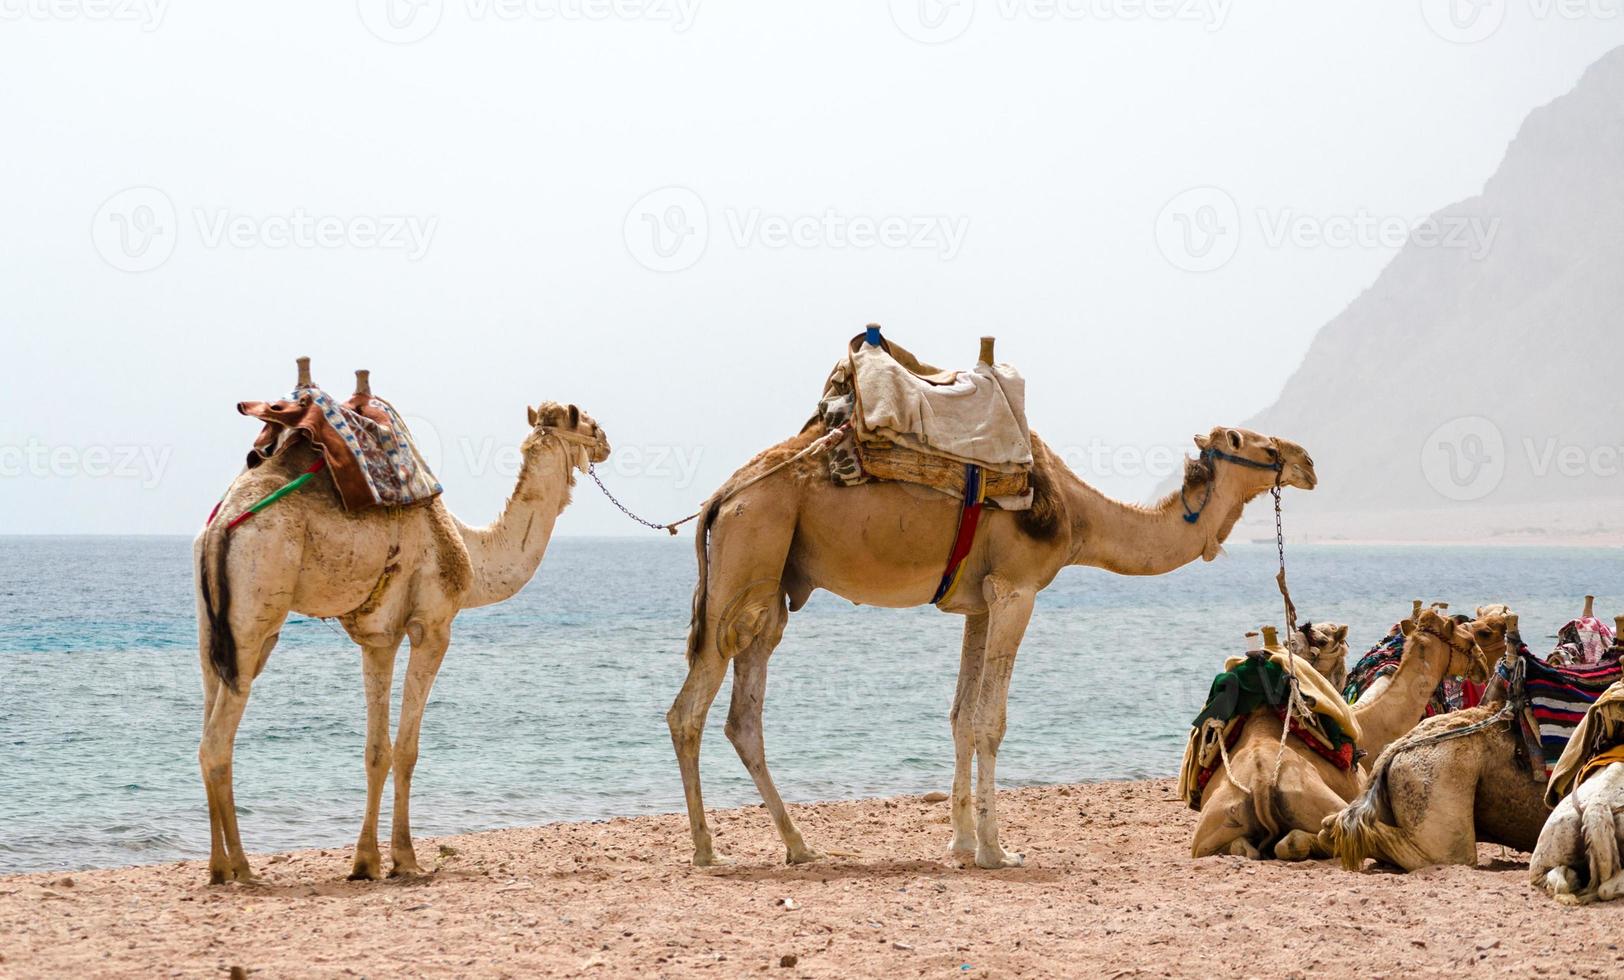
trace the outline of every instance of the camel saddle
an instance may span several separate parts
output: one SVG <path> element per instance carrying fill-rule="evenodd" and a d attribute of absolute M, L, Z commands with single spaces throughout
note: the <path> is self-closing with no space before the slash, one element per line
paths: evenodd
<path fill-rule="evenodd" d="M 826 382 L 818 414 L 829 429 L 849 424 L 852 431 L 830 452 L 831 475 L 838 484 L 855 485 L 872 481 L 898 481 L 929 487 L 963 499 L 968 487 L 979 482 L 979 492 L 1001 509 L 1020 510 L 1030 506 L 1031 439 L 1024 413 L 1024 380 L 1011 366 L 980 363 L 970 371 L 943 370 L 924 363 L 899 345 L 878 336 L 877 330 L 852 339 L 845 358 L 835 366 Z"/>
<path fill-rule="evenodd" d="M 306 442 L 320 453 L 331 473 L 345 510 L 353 512 L 376 507 L 399 507 L 423 503 L 442 493 L 442 488 L 419 453 L 406 425 L 389 402 L 362 391 L 341 403 L 313 384 L 297 387 L 287 399 L 270 402 L 240 402 L 237 411 L 265 423 L 248 456 L 247 464 L 250 469 L 282 454 L 291 446 Z"/>
<path fill-rule="evenodd" d="M 1277 649 L 1265 649 L 1227 660 L 1224 671 L 1215 677 L 1204 709 L 1193 723 L 1180 773 L 1179 795 L 1192 809 L 1199 810 L 1205 789 L 1223 761 L 1223 753 L 1237 745 L 1247 723 L 1265 708 L 1282 720 L 1292 735 L 1318 755 L 1345 771 L 1352 768 L 1358 758 L 1357 741 L 1362 735 L 1351 708 L 1338 693 L 1307 661 Z M 1289 682 L 1294 675 L 1308 716 L 1292 710 Z"/>

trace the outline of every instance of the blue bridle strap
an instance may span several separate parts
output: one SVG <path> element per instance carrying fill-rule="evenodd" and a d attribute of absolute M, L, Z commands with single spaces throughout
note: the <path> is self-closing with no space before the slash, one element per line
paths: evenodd
<path fill-rule="evenodd" d="M 1254 469 L 1275 472 L 1278 482 L 1284 471 L 1284 463 L 1280 458 L 1277 450 L 1269 450 L 1275 457 L 1272 462 L 1266 463 L 1231 454 L 1210 446 L 1202 450 L 1200 458 L 1207 463 L 1210 476 L 1203 499 L 1199 508 L 1191 508 L 1187 497 L 1185 488 L 1181 487 L 1180 496 L 1186 523 L 1193 524 L 1197 523 L 1211 502 L 1217 477 L 1216 462 L 1221 461 L 1233 463 Z"/>

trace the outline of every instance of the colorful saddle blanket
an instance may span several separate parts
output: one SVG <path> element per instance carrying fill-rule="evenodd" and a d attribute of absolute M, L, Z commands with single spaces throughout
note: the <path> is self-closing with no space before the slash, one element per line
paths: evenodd
<path fill-rule="evenodd" d="M 1546 662 L 1559 666 L 1590 665 L 1601 663 L 1615 642 L 1614 630 L 1596 617 L 1583 617 L 1566 624 L 1558 631 L 1558 645 Z"/>
<path fill-rule="evenodd" d="M 1529 742 L 1530 757 L 1537 746 L 1542 772 L 1535 771 L 1542 778 L 1550 777 L 1556 767 L 1555 761 L 1564 754 L 1576 730 L 1590 709 L 1610 687 L 1624 677 L 1619 660 L 1620 649 L 1615 646 L 1599 664 L 1581 667 L 1559 667 L 1551 665 L 1534 656 L 1525 645 L 1520 648 L 1518 656 L 1523 677 L 1523 695 L 1532 719 L 1523 719 L 1524 736 Z M 1514 683 L 1514 669 L 1503 660 L 1498 669 L 1500 675 L 1509 684 Z"/>
<path fill-rule="evenodd" d="M 238 403 L 238 412 L 265 422 L 246 463 L 251 469 L 304 440 L 324 455 L 345 509 L 351 512 L 379 506 L 404 506 L 428 501 L 442 492 L 442 488 L 419 453 L 403 420 L 388 402 L 374 396 L 357 394 L 345 402 L 338 402 L 317 386 L 297 388 L 285 401 Z"/>
<path fill-rule="evenodd" d="M 1400 664 L 1406 640 L 1400 625 L 1395 625 L 1384 639 L 1361 658 L 1349 672 L 1342 694 L 1347 703 L 1354 704 L 1379 681 L 1396 673 Z M 1428 718 L 1476 706 L 1481 699 L 1482 689 L 1459 678 L 1444 678 L 1427 704 L 1424 717 Z"/>

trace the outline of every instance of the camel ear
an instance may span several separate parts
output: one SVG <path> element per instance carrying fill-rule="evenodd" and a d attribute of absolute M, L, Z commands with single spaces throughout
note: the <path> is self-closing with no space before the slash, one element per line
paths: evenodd
<path fill-rule="evenodd" d="M 527 406 L 527 410 L 528 424 L 534 427 L 537 425 L 539 417 L 537 412 L 534 407 Z"/>
<path fill-rule="evenodd" d="M 1413 620 L 1407 619 L 1401 623 L 1401 628 L 1402 634 L 1406 637 L 1413 635 L 1416 630 L 1416 624 Z"/>
<path fill-rule="evenodd" d="M 1243 439 L 1241 434 L 1237 430 L 1229 429 L 1225 434 L 1230 444 L 1232 450 L 1239 451 L 1243 445 Z"/>
<path fill-rule="evenodd" d="M 572 430 L 579 427 L 580 417 L 580 409 L 575 405 L 571 403 L 568 407 L 569 426 Z"/>
<path fill-rule="evenodd" d="M 1332 633 L 1332 638 L 1335 643 L 1346 643 L 1349 633 L 1349 626 L 1342 625 L 1337 627 Z"/>

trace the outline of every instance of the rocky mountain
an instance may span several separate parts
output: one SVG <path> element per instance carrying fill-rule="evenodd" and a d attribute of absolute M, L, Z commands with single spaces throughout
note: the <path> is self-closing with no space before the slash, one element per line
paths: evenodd
<path fill-rule="evenodd" d="M 1320 491 L 1292 498 L 1295 533 L 1318 539 L 1506 539 L 1624 541 L 1624 299 L 1624 53 L 1621 47 L 1588 69 L 1573 91 L 1530 114 L 1480 195 L 1445 207 L 1420 229 L 1367 290 L 1321 330 L 1276 403 L 1247 423 L 1249 427 L 1298 439 L 1314 453 L 1323 480 Z M 1469 243 L 1493 232 L 1486 249 Z"/>

